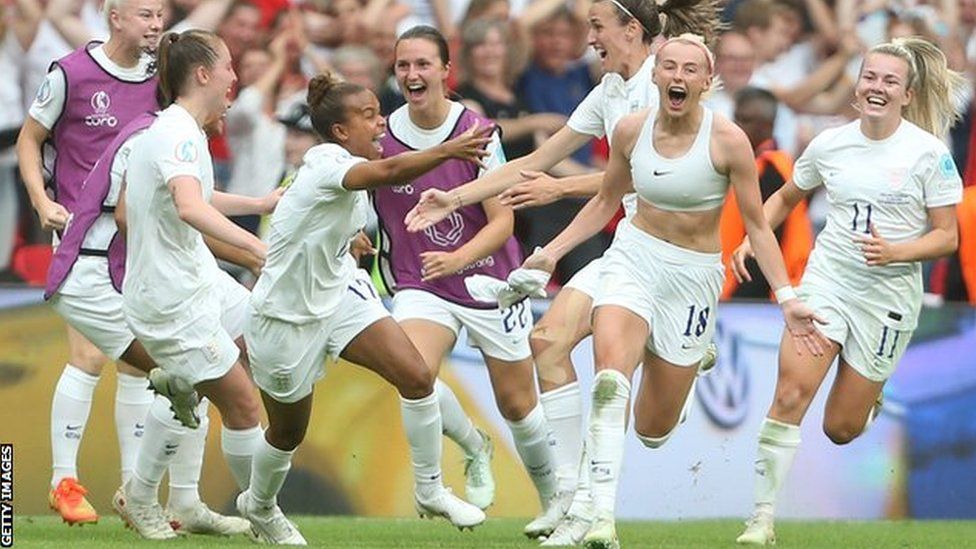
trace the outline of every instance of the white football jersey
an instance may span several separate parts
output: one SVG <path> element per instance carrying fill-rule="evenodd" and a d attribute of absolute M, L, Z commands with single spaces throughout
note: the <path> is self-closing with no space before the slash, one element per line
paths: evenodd
<path fill-rule="evenodd" d="M 607 135 L 608 141 L 612 138 L 614 128 L 622 117 L 648 107 L 655 109 L 659 106 L 659 94 L 658 89 L 651 79 L 655 58 L 652 54 L 647 58 L 638 71 L 626 82 L 618 73 L 606 73 L 600 82 L 583 100 L 572 113 L 567 123 L 568 127 L 575 132 L 601 138 Z M 629 219 L 636 211 L 636 194 L 628 193 L 623 200 L 626 215 Z"/>
<path fill-rule="evenodd" d="M 921 304 L 922 284 L 920 262 L 894 263 L 884 266 L 868 266 L 855 236 L 869 236 L 872 225 L 885 240 L 895 243 L 918 239 L 928 230 L 927 209 L 954 205 L 962 200 L 962 182 L 948 149 L 938 138 L 903 119 L 895 134 L 881 141 L 870 140 L 860 131 L 860 120 L 822 132 L 810 144 L 795 166 L 792 179 L 800 189 L 811 190 L 821 184 L 825 186 L 829 208 L 826 226 L 818 236 L 803 278 L 813 277 L 821 284 L 826 283 L 876 315 L 902 322 L 906 329 L 914 329 Z"/>
<path fill-rule="evenodd" d="M 337 144 L 323 143 L 308 150 L 293 182 L 279 202 L 271 218 L 268 241 L 269 247 L 266 263 L 252 293 L 251 304 L 262 315 L 293 323 L 304 323 L 328 317 L 342 301 L 355 274 L 356 263 L 349 251 L 351 241 L 367 221 L 368 199 L 366 191 L 345 189 L 342 182 L 349 170 L 367 159 L 355 156 Z"/>
<path fill-rule="evenodd" d="M 160 321 L 191 309 L 202 293 L 208 291 L 214 283 L 219 270 L 215 259 L 198 231 L 180 219 L 168 185 L 169 181 L 179 176 L 191 176 L 199 181 L 204 201 L 210 202 L 214 189 L 213 165 L 206 136 L 193 117 L 181 106 L 174 104 L 161 112 L 151 126 L 138 137 L 129 153 L 126 180 L 127 255 L 123 295 L 126 315 L 147 321 Z"/>

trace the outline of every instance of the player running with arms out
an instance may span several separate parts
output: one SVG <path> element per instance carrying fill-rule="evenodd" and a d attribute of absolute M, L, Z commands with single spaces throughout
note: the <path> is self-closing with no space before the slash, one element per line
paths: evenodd
<path fill-rule="evenodd" d="M 543 249 L 526 260 L 525 267 L 550 271 L 561 256 L 607 224 L 625 193 L 636 191 L 639 198 L 635 215 L 623 223 L 601 265 L 600 282 L 593 313 L 596 376 L 586 444 L 592 495 L 596 518 L 583 543 L 590 548 L 619 547 L 614 524 L 615 500 L 623 452 L 632 376 L 639 362 L 644 364 L 641 386 L 634 398 L 634 427 L 638 438 L 649 448 L 659 448 L 673 433 L 697 373 L 697 367 L 714 330 L 716 307 L 724 276 L 718 227 L 722 204 L 731 184 L 748 232 L 757 243 L 759 264 L 775 289 L 788 288 L 788 279 L 775 239 L 763 215 L 751 146 L 741 129 L 699 104 L 702 95 L 712 84 L 712 56 L 698 36 L 684 35 L 666 41 L 657 53 L 653 75 L 662 106 L 624 117 L 616 127 L 608 168 L 599 195 L 591 199 L 568 228 Z M 813 325 L 814 315 L 796 296 L 782 300 L 783 313 L 791 336 L 801 342 L 805 352 L 821 353 L 826 343 Z"/>
<path fill-rule="evenodd" d="M 961 201 L 963 187 L 950 153 L 940 138 L 958 117 L 952 100 L 966 85 L 962 76 L 948 69 L 944 55 L 930 42 L 910 37 L 873 47 L 865 57 L 854 93 L 860 119 L 839 128 L 824 131 L 814 139 L 797 162 L 791 181 L 768 199 L 764 209 L 771 225 L 778 226 L 806 195 L 822 184 L 826 188 L 830 207 L 825 228 L 818 236 L 797 293 L 829 324 L 820 328 L 830 341 L 824 355 L 797 355 L 794 341 L 784 336 L 781 343 L 777 384 L 772 405 L 760 429 L 755 482 L 755 509 L 738 543 L 764 545 L 776 543 L 773 523 L 775 498 L 787 475 L 800 442 L 800 424 L 834 359 L 839 356 L 838 370 L 826 403 L 823 430 L 834 444 L 847 444 L 863 433 L 880 411 L 882 386 L 894 371 L 917 325 L 922 295 L 921 261 L 950 255 L 957 247 L 956 204 Z M 748 240 L 732 255 L 736 276 L 749 278 L 743 262 L 753 253 Z"/>
<path fill-rule="evenodd" d="M 213 168 L 203 128 L 219 121 L 229 105 L 228 95 L 236 80 L 227 48 L 217 36 L 204 30 L 164 34 L 158 54 L 160 105 L 165 108 L 137 139 L 129 155 L 125 191 L 127 238 L 126 274 L 123 286 L 123 311 L 128 325 L 169 384 L 193 387 L 217 406 L 222 417 L 221 445 L 229 467 L 241 489 L 248 487 L 253 449 L 260 443 L 259 408 L 252 384 L 239 359 L 240 351 L 234 339 L 243 332 L 250 293 L 217 267 L 216 260 L 204 244 L 201 232 L 263 259 L 267 249 L 260 240 L 230 222 L 225 216 L 270 212 L 278 198 L 277 193 L 263 200 L 214 192 Z M 158 504 L 157 487 L 173 455 L 164 449 L 176 443 L 178 434 L 170 430 L 153 414 L 149 414 L 133 476 L 117 493 L 113 503 L 123 519 L 145 537 L 162 538 L 175 537 Z"/>
<path fill-rule="evenodd" d="M 162 26 L 162 3 L 158 0 L 108 0 L 103 7 L 111 35 L 107 43 L 92 42 L 53 63 L 32 104 L 18 138 L 17 153 L 22 178 L 43 229 L 56 231 L 56 244 L 83 196 L 82 183 L 100 156 L 122 128 L 141 113 L 156 109 L 155 81 L 149 68 Z M 77 480 L 77 455 L 88 420 L 92 398 L 107 357 L 68 324 L 69 357 L 54 392 L 51 413 L 52 474 L 50 504 L 69 524 L 97 522 L 97 513 L 84 496 L 88 492 Z M 128 474 L 138 449 L 143 420 L 152 401 L 143 372 L 118 360 L 115 418 L 124 476 Z M 85 267 L 104 267 L 104 253 L 115 230 L 111 219 L 94 228 L 80 259 Z M 84 275 L 64 291 L 83 295 L 87 283 Z M 44 157 L 52 167 L 52 197 L 45 188 Z"/>
<path fill-rule="evenodd" d="M 317 76 L 309 83 L 308 104 L 313 127 L 326 142 L 309 150 L 294 180 L 271 219 L 268 261 L 256 284 L 252 298 L 253 311 L 246 332 L 251 368 L 268 413 L 269 426 L 253 460 L 250 488 L 236 500 L 240 513 L 251 521 L 257 539 L 272 544 L 305 544 L 304 538 L 275 502 L 290 468 L 294 451 L 304 438 L 312 409 L 314 383 L 323 376 L 326 357 L 341 357 L 374 371 L 395 387 L 401 396 L 402 421 L 409 441 L 415 477 L 415 503 L 421 515 L 443 516 L 460 528 L 476 526 L 485 520 L 483 511 L 451 494 L 443 485 L 441 474 L 442 422 L 432 375 L 421 355 L 382 304 L 367 273 L 358 268 L 349 248 L 366 223 L 369 204 L 366 191 L 412 179 L 450 159 L 481 164 L 491 127 L 474 125 L 456 138 L 429 149 L 383 159 L 381 142 L 386 126 L 374 93 L 358 85 L 339 81 L 331 74 Z"/>
<path fill-rule="evenodd" d="M 553 455 L 547 439 L 548 428 L 537 395 L 528 340 L 533 318 L 525 298 L 505 308 L 475 300 L 465 286 L 465 277 L 476 274 L 503 279 L 522 261 L 520 246 L 513 237 L 514 214 L 494 197 L 458 210 L 446 220 L 420 233 L 406 232 L 402 220 L 420 192 L 432 188 L 448 190 L 472 180 L 486 170 L 496 169 L 506 161 L 498 137 L 493 135 L 485 168 L 456 161 L 445 163 L 419 178 L 401 180 L 399 186 L 375 190 L 372 200 L 381 222 L 380 271 L 387 286 L 394 292 L 392 312 L 435 375 L 464 327 L 470 345 L 479 349 L 485 361 L 498 409 L 512 432 L 515 448 L 538 492 L 544 512 L 526 526 L 525 533 L 533 538 L 551 531 L 562 512 L 553 505 L 556 492 Z M 471 126 L 487 122 L 478 115 L 446 97 L 446 80 L 450 65 L 446 39 L 433 27 L 417 26 L 402 34 L 395 46 L 395 76 L 408 103 L 391 114 L 383 144 L 385 157 L 434 147 Z M 490 505 L 495 493 L 490 468 L 492 447 L 487 435 L 476 429 L 447 384 L 436 381 L 445 434 L 460 445 L 466 456 L 466 498 L 483 509 Z"/>
<path fill-rule="evenodd" d="M 588 41 L 599 56 L 605 76 L 575 110 L 567 124 L 531 154 L 507 163 L 472 182 L 448 191 L 436 189 L 424 192 L 418 205 L 406 216 L 409 230 L 423 230 L 444 219 L 457 208 L 501 194 L 502 203 L 516 208 L 548 204 L 564 197 L 591 197 L 599 190 L 602 173 L 555 180 L 540 172 L 550 169 L 595 137 L 612 137 L 614 125 L 626 114 L 657 104 L 659 94 L 651 81 L 653 42 L 661 36 L 671 36 L 686 32 L 710 36 L 719 25 L 719 8 L 713 0 L 672 0 L 660 4 L 635 0 L 596 0 L 590 8 Z M 545 545 L 572 545 L 578 543 L 588 528 L 591 517 L 586 475 L 579 467 L 582 445 L 582 396 L 570 355 L 578 343 L 591 333 L 590 311 L 599 281 L 599 262 L 595 261 L 575 275 L 556 296 L 546 313 L 532 331 L 530 341 L 541 392 L 540 400 L 553 433 L 558 485 L 558 504 L 565 510 L 575 491 L 576 497 L 569 513 Z M 636 202 L 632 195 L 623 200 L 628 215 L 632 215 Z M 709 365 L 715 363 L 711 353 Z"/>

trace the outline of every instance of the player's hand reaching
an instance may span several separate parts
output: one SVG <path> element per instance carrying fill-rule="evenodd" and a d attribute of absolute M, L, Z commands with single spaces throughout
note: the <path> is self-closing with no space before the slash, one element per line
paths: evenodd
<path fill-rule="evenodd" d="M 470 128 L 455 138 L 440 145 L 446 155 L 450 157 L 473 162 L 483 169 L 487 168 L 482 160 L 491 155 L 486 149 L 491 140 L 491 135 L 495 128 L 493 124 L 482 125 L 476 121 Z"/>
<path fill-rule="evenodd" d="M 730 266 L 737 282 L 741 283 L 752 280 L 751 276 L 746 265 L 746 259 L 755 259 L 755 254 L 747 236 L 740 245 L 732 254 L 730 260 Z"/>
<path fill-rule="evenodd" d="M 428 189 L 422 193 L 416 206 L 409 211 L 404 220 L 408 232 L 417 232 L 427 229 L 445 218 L 462 205 L 459 198 L 447 192 L 436 189 Z"/>
<path fill-rule="evenodd" d="M 353 239 L 350 245 L 350 252 L 354 258 L 358 263 L 363 256 L 372 255 L 376 255 L 377 251 L 369 237 L 362 231 L 360 231 Z"/>
<path fill-rule="evenodd" d="M 454 253 L 448 252 L 422 252 L 420 256 L 422 263 L 421 273 L 423 281 L 433 281 L 456 273 L 462 269 L 465 265 L 464 259 Z"/>
<path fill-rule="evenodd" d="M 563 198 L 562 193 L 563 189 L 558 180 L 543 172 L 531 171 L 522 171 L 521 176 L 527 179 L 517 184 L 499 194 L 500 201 L 503 205 L 507 205 L 517 210 L 522 208 L 543 206 L 557 201 Z"/>
<path fill-rule="evenodd" d="M 262 214 L 269 214 L 273 213 L 280 199 L 288 188 L 286 187 L 278 187 L 270 193 L 261 198 L 261 202 L 260 206 Z"/>
<path fill-rule="evenodd" d="M 557 262 L 558 261 L 554 258 L 541 247 L 537 247 L 534 251 L 523 263 L 521 268 L 543 271 L 551 274 L 555 269 Z"/>
<path fill-rule="evenodd" d="M 66 226 L 70 217 L 68 210 L 58 203 L 45 198 L 44 202 L 36 206 L 36 211 L 40 221 L 43 230 L 63 230 Z"/>
<path fill-rule="evenodd" d="M 787 329 L 794 342 L 798 354 L 802 355 L 802 351 L 805 347 L 814 357 L 822 356 L 830 346 L 829 340 L 817 329 L 816 323 L 826 325 L 827 321 L 820 317 L 799 298 L 793 298 L 783 302 L 781 306 Z"/>
<path fill-rule="evenodd" d="M 878 232 L 875 226 L 871 223 L 870 228 L 871 236 L 857 235 L 854 238 L 854 242 L 859 245 L 868 266 L 883 266 L 898 260 L 895 253 L 895 248 L 893 244 L 882 237 Z"/>

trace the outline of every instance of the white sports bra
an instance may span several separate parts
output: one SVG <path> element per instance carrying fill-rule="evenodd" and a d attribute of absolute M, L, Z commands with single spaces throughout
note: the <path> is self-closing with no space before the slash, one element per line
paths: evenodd
<path fill-rule="evenodd" d="M 729 184 L 729 176 L 718 173 L 713 166 L 709 151 L 713 114 L 710 109 L 702 107 L 704 114 L 697 136 L 688 151 L 678 158 L 666 158 L 659 155 L 654 148 L 652 136 L 657 110 L 653 110 L 648 114 L 631 154 L 631 167 L 634 189 L 641 199 L 661 209 L 671 211 L 704 211 L 720 208 L 724 202 Z"/>

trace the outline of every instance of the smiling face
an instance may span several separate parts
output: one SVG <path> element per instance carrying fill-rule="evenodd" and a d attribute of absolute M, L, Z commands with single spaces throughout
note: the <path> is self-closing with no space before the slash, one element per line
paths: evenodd
<path fill-rule="evenodd" d="M 909 67 L 906 61 L 898 57 L 883 53 L 869 53 L 866 57 L 861 69 L 855 92 L 856 104 L 863 119 L 892 122 L 901 117 L 902 111 L 912 100 L 913 92 L 908 89 Z"/>
<path fill-rule="evenodd" d="M 401 90 L 411 109 L 422 110 L 436 106 L 439 102 L 445 100 L 445 82 L 448 76 L 449 66 L 442 61 L 437 44 L 424 38 L 410 38 L 400 40 L 396 47 L 395 56 L 395 76 Z"/>
<path fill-rule="evenodd" d="M 381 158 L 383 150 L 379 140 L 385 135 L 386 123 L 384 118 L 380 113 L 380 106 L 375 94 L 368 90 L 346 96 L 343 101 L 346 117 L 344 121 L 333 126 L 333 136 L 344 148 L 354 155 L 373 160 Z"/>
<path fill-rule="evenodd" d="M 117 7 L 111 8 L 109 16 L 112 36 L 121 38 L 124 44 L 140 51 L 153 51 L 157 49 L 162 28 L 163 6 L 161 0 L 122 0 L 117 3 Z"/>
<path fill-rule="evenodd" d="M 627 24 L 621 24 L 617 9 L 610 1 L 598 1 L 592 5 L 589 11 L 589 21 L 588 44 L 595 50 L 601 61 L 601 68 L 606 72 L 622 72 L 631 49 L 641 45 L 641 33 L 636 20 L 631 19 Z"/>
<path fill-rule="evenodd" d="M 691 112 L 699 103 L 702 93 L 710 87 L 711 75 L 706 55 L 701 46 L 681 41 L 673 41 L 664 45 L 657 53 L 652 79 L 658 88 L 662 108 L 672 116 L 679 117 Z"/>

